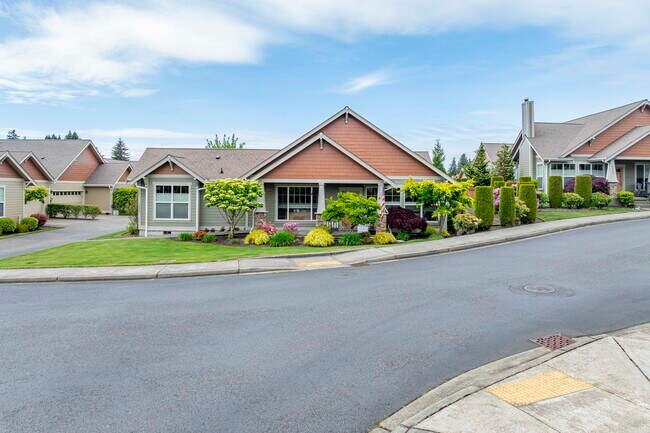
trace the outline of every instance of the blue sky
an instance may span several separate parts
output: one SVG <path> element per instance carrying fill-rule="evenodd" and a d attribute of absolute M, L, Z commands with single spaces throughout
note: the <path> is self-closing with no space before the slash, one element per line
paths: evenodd
<path fill-rule="evenodd" d="M 527 96 L 535 101 L 538 121 L 561 121 L 647 97 L 650 43 L 645 16 L 650 16 L 650 1 L 544 1 L 535 3 L 494 0 L 459 0 L 452 2 L 413 0 L 301 1 L 277 0 L 216 2 L 133 1 L 129 2 L 1 2 L 0 10 L 0 131 L 14 129 L 30 138 L 41 138 L 46 134 L 77 130 L 83 138 L 91 138 L 106 155 L 117 138 L 122 136 L 136 157 L 146 146 L 201 146 L 216 133 L 235 133 L 251 147 L 281 147 L 347 105 L 414 150 L 430 150 L 436 138 L 440 138 L 448 155 L 447 162 L 464 152 L 472 153 L 480 141 L 511 141 L 519 130 L 521 101 Z"/>

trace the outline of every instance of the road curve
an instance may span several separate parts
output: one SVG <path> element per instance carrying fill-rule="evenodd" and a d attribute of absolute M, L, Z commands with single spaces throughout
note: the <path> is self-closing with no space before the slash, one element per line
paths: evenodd
<path fill-rule="evenodd" d="M 650 321 L 650 286 L 649 269 L 650 220 L 644 220 L 586 228 L 499 246 L 362 267 L 301 272 L 150 281 L 17 285 L 0 285 L 0 432 L 50 432 L 362 432 L 432 387 L 471 368 L 534 347 L 527 339 L 557 332 L 573 335 L 594 334 Z M 534 296 L 519 290 L 525 284 L 549 284 L 559 289 L 555 294 Z"/>

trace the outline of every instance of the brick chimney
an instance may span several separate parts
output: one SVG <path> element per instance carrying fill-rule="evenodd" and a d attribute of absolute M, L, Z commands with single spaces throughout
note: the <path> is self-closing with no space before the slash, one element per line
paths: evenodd
<path fill-rule="evenodd" d="M 522 133 L 528 137 L 535 137 L 534 114 L 534 102 L 526 98 L 522 104 Z"/>

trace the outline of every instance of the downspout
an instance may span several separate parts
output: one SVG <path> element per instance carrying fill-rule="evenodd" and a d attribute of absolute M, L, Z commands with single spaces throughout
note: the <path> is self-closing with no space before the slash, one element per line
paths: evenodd
<path fill-rule="evenodd" d="M 200 209 L 199 204 L 199 200 L 200 196 L 199 193 L 201 190 L 205 190 L 205 187 L 201 187 L 196 189 L 196 208 L 195 210 L 196 214 L 195 231 L 199 231 L 199 213 Z"/>
<path fill-rule="evenodd" d="M 135 186 L 139 189 L 140 189 L 144 190 L 145 194 L 145 238 L 148 237 L 148 188 L 146 187 L 141 186 L 136 183 Z M 138 195 L 139 204 L 140 206 L 140 195 Z"/>

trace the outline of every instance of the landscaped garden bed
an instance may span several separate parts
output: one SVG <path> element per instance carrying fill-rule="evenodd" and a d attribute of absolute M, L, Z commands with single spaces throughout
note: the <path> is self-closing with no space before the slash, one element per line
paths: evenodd
<path fill-rule="evenodd" d="M 23 235 L 36 232 L 37 231 L 44 231 L 52 229 L 44 227 L 44 226 L 48 220 L 48 216 L 41 214 L 33 214 L 29 217 L 23 218 L 18 221 L 8 217 L 0 218 L 0 239 L 10 237 Z"/>

